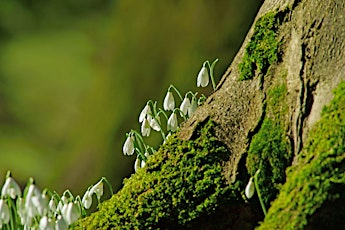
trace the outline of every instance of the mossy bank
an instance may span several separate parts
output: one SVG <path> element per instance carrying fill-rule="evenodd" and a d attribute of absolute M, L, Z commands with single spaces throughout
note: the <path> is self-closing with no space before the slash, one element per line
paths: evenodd
<path fill-rule="evenodd" d="M 345 184 L 345 84 L 343 81 L 334 92 L 334 98 L 329 105 L 324 108 L 322 114 L 321 118 L 311 131 L 307 142 L 299 157 L 297 164 L 288 169 L 287 177 L 287 181 L 282 188 L 278 197 L 273 203 L 263 223 L 259 229 L 340 229 L 345 218 L 345 196 L 344 194 Z M 336 212 L 329 210 L 337 210 Z"/>
<path fill-rule="evenodd" d="M 140 170 L 124 181 L 124 187 L 109 200 L 101 204 L 99 211 L 80 221 L 74 228 L 93 229 L 163 229 L 192 228 L 205 217 L 216 213 L 219 208 L 223 208 L 231 203 L 242 202 L 241 194 L 244 184 L 236 183 L 229 185 L 223 174 L 223 167 L 229 156 L 227 149 L 212 134 L 214 125 L 211 120 L 198 127 L 197 136 L 194 140 L 182 141 L 173 136 L 148 160 L 146 167 Z"/>

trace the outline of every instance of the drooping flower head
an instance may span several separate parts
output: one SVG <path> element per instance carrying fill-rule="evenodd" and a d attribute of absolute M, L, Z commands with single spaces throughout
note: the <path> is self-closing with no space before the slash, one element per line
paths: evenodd
<path fill-rule="evenodd" d="M 8 224 L 10 220 L 10 210 L 8 206 L 5 201 L 6 200 L 0 199 L 0 229 L 2 229 L 2 225 Z"/>
<path fill-rule="evenodd" d="M 103 194 L 103 181 L 101 180 L 90 189 L 90 194 L 93 195 L 91 194 L 96 194 L 98 200 L 100 199 Z"/>
<path fill-rule="evenodd" d="M 254 194 L 255 190 L 254 181 L 253 183 L 253 178 L 251 177 L 245 189 L 245 194 L 248 199 L 250 199 Z"/>
<path fill-rule="evenodd" d="M 84 208 L 89 209 L 91 207 L 92 203 L 92 193 L 90 193 L 90 190 L 87 190 L 84 195 L 82 199 L 82 206 L 83 204 Z"/>
<path fill-rule="evenodd" d="M 146 104 L 142 111 L 141 112 L 139 116 L 139 122 L 142 123 L 146 117 L 146 116 L 151 114 L 151 109 L 149 105 L 150 104 Z"/>
<path fill-rule="evenodd" d="M 206 87 L 209 83 L 209 77 L 210 79 L 209 74 L 207 68 L 206 69 L 205 62 L 204 64 L 199 72 L 199 73 L 197 77 L 197 87 Z"/>
<path fill-rule="evenodd" d="M 63 205 L 61 212 L 62 216 L 68 225 L 70 225 L 76 221 L 80 216 L 81 215 L 81 211 L 79 206 L 77 202 L 70 202 Z"/>
<path fill-rule="evenodd" d="M 175 101 L 173 95 L 171 91 L 168 91 L 164 99 L 163 106 L 164 110 L 169 111 L 167 110 L 171 110 L 171 111 L 175 109 Z"/>
<path fill-rule="evenodd" d="M 183 115 L 184 115 L 186 116 L 191 105 L 190 101 L 188 97 L 185 97 L 180 106 L 180 110 L 182 111 Z"/>
<path fill-rule="evenodd" d="M 140 161 L 139 157 L 137 157 L 135 162 L 134 165 L 134 169 L 136 173 L 141 166 L 141 159 Z"/>
<path fill-rule="evenodd" d="M 160 123 L 160 119 L 159 116 L 157 116 L 154 118 L 148 119 L 151 127 L 152 129 L 159 132 L 161 129 Z"/>
<path fill-rule="evenodd" d="M 150 135 L 151 127 L 149 122 L 148 119 L 145 118 L 143 122 L 142 121 L 141 130 L 142 136 L 148 136 Z"/>
<path fill-rule="evenodd" d="M 167 130 L 170 131 L 176 131 L 178 127 L 178 122 L 176 114 L 173 112 L 170 116 L 167 123 Z"/>
<path fill-rule="evenodd" d="M 18 196 L 19 198 L 21 195 L 21 190 L 19 186 L 16 182 L 10 175 L 10 173 L 8 173 L 8 177 L 7 177 L 5 182 L 2 188 L 1 192 L 1 196 L 4 197 L 9 196 L 13 199 L 14 199 Z"/>
<path fill-rule="evenodd" d="M 195 97 L 193 97 L 191 101 L 191 104 L 189 108 L 188 109 L 188 115 L 189 117 L 194 113 L 198 106 L 198 105 L 197 101 Z"/>
<path fill-rule="evenodd" d="M 129 134 L 123 146 L 123 151 L 124 155 L 133 155 L 134 151 L 134 136 L 131 134 Z"/>

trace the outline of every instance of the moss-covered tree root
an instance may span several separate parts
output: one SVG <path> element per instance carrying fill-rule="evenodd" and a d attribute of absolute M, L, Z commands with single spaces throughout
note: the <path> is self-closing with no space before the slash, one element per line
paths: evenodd
<path fill-rule="evenodd" d="M 224 209 L 230 202 L 235 203 L 242 199 L 240 194 L 239 183 L 229 185 L 223 174 L 223 167 L 229 156 L 227 149 L 217 140 L 212 136 L 214 123 L 209 121 L 198 128 L 196 140 L 182 141 L 173 136 L 149 159 L 145 168 L 141 169 L 124 182 L 124 187 L 109 200 L 101 204 L 99 211 L 80 221 L 74 228 L 93 229 L 178 229 L 192 227 L 197 222 L 216 212 L 219 208 Z"/>
<path fill-rule="evenodd" d="M 306 144 L 299 157 L 298 164 L 289 168 L 287 175 L 287 181 L 282 188 L 278 197 L 273 203 L 264 221 L 258 229 L 338 229 L 342 228 L 345 218 L 345 122 L 345 83 L 341 83 L 334 93 L 334 98 L 329 105 L 323 109 L 322 116 L 320 120 L 311 131 Z"/>

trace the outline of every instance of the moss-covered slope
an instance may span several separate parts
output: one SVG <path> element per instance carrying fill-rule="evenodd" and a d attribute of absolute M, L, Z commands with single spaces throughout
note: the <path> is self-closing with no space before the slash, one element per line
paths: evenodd
<path fill-rule="evenodd" d="M 308 140 L 301 154 L 297 165 L 289 168 L 287 176 L 287 181 L 282 188 L 278 197 L 273 203 L 264 221 L 259 229 L 304 229 L 307 227 L 311 229 L 339 229 L 343 225 L 345 217 L 345 156 L 345 83 L 341 83 L 335 92 L 334 98 L 329 106 L 325 107 L 322 113 L 322 117 L 310 133 Z"/>
<path fill-rule="evenodd" d="M 210 121 L 201 126 L 194 141 L 182 141 L 172 136 L 164 146 L 149 159 L 145 168 L 141 169 L 124 182 L 124 187 L 109 200 L 102 204 L 99 211 L 79 222 L 76 228 L 91 229 L 171 229 L 190 227 L 199 219 L 215 212 L 217 208 L 228 204 L 230 200 L 235 201 L 240 195 L 236 184 L 229 186 L 223 175 L 223 163 L 229 159 L 229 154 L 226 148 L 212 136 L 214 124 Z"/>

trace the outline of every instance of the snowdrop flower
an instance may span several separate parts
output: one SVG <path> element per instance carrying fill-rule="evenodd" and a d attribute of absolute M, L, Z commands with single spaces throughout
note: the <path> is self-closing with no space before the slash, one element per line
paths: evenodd
<path fill-rule="evenodd" d="M 167 110 L 171 110 L 171 111 L 175 109 L 175 103 L 174 98 L 172 92 L 168 91 L 164 99 L 163 106 L 164 110 L 169 111 Z"/>
<path fill-rule="evenodd" d="M 150 134 L 151 127 L 149 122 L 148 119 L 144 119 L 144 121 L 142 123 L 141 128 L 141 132 L 143 136 L 149 136 Z"/>
<path fill-rule="evenodd" d="M 66 196 L 64 195 L 63 195 L 58 203 L 57 207 L 57 211 L 61 211 L 64 205 L 65 204 L 66 204 L 68 200 Z"/>
<path fill-rule="evenodd" d="M 33 184 L 32 183 L 29 187 L 25 200 L 25 209 L 29 218 L 33 218 L 34 217 L 38 214 L 40 214 L 38 209 L 39 207 L 41 212 L 42 211 L 40 206 L 41 204 L 40 199 L 41 197 L 41 193 L 37 187 Z"/>
<path fill-rule="evenodd" d="M 185 97 L 183 101 L 180 106 L 180 110 L 182 111 L 183 115 L 187 115 L 187 113 L 189 109 L 189 108 L 191 105 L 190 101 L 188 97 Z"/>
<path fill-rule="evenodd" d="M 95 193 L 98 199 L 99 200 L 103 194 L 103 182 L 102 180 L 100 181 L 90 189 L 90 194 L 93 195 L 91 194 Z"/>
<path fill-rule="evenodd" d="M 82 206 L 83 204 L 84 208 L 89 209 L 91 207 L 92 203 L 92 192 L 91 194 L 89 190 L 87 190 L 84 195 L 82 199 Z"/>
<path fill-rule="evenodd" d="M 254 185 L 253 178 L 251 177 L 245 189 L 245 194 L 248 199 L 250 199 L 253 195 L 255 191 L 255 187 Z"/>
<path fill-rule="evenodd" d="M 149 122 L 152 129 L 159 132 L 161 129 L 159 122 L 160 124 L 160 118 L 158 116 L 154 118 L 150 118 Z"/>
<path fill-rule="evenodd" d="M 151 114 L 151 110 L 149 105 L 147 103 L 146 105 L 141 112 L 139 116 L 139 121 L 140 123 L 143 122 L 146 117 L 146 116 Z"/>
<path fill-rule="evenodd" d="M 8 224 L 10 220 L 10 210 L 8 206 L 5 201 L 6 200 L 0 199 L 0 230 L 2 227 L 2 225 Z"/>
<path fill-rule="evenodd" d="M 198 106 L 196 98 L 193 97 L 192 102 L 191 100 L 191 104 L 188 109 L 188 115 L 189 117 L 194 113 Z"/>
<path fill-rule="evenodd" d="M 80 209 L 77 203 L 75 202 L 70 202 L 66 204 L 62 207 L 61 213 L 63 217 L 67 224 L 67 225 L 71 225 L 73 223 L 80 217 L 81 213 Z"/>
<path fill-rule="evenodd" d="M 134 164 L 134 169 L 136 173 L 138 170 L 141 166 L 141 161 L 137 156 L 135 163 Z"/>
<path fill-rule="evenodd" d="M 172 113 L 169 118 L 167 124 L 167 130 L 176 131 L 178 126 L 178 122 L 177 117 L 175 113 Z"/>
<path fill-rule="evenodd" d="M 64 219 L 63 219 L 61 215 L 58 215 L 56 220 L 55 223 L 55 230 L 67 230 L 68 228 L 68 226 Z"/>
<path fill-rule="evenodd" d="M 43 216 L 40 220 L 39 225 L 39 229 L 42 230 L 55 230 L 55 226 L 53 220 L 47 217 L 48 216 Z"/>
<path fill-rule="evenodd" d="M 6 180 L 3 187 L 2 188 L 1 193 L 2 197 L 9 196 L 13 199 L 14 199 L 18 196 L 19 198 L 21 195 L 21 191 L 19 186 L 13 178 L 9 176 Z"/>
<path fill-rule="evenodd" d="M 207 69 L 204 64 L 200 71 L 197 78 L 197 87 L 206 87 L 209 83 L 209 74 Z"/>
<path fill-rule="evenodd" d="M 123 151 L 124 155 L 133 155 L 134 151 L 134 135 L 133 137 L 130 133 L 127 138 L 123 146 Z"/>

